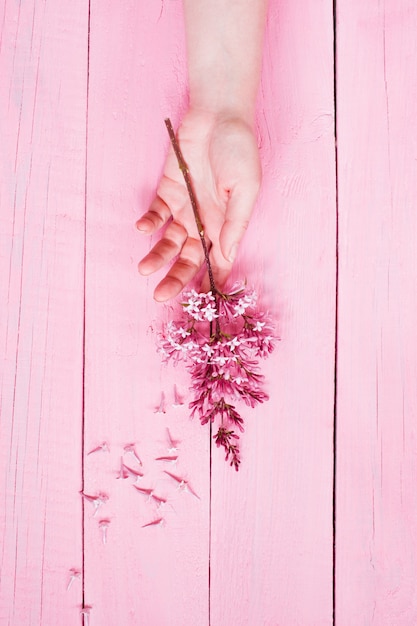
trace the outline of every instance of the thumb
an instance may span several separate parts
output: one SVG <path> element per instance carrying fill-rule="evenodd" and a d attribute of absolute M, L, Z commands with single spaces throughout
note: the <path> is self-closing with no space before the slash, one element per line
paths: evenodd
<path fill-rule="evenodd" d="M 224 223 L 219 236 L 220 247 L 223 255 L 229 262 L 233 263 L 237 255 L 238 247 L 248 227 L 253 210 L 259 191 L 259 184 L 255 183 L 249 188 L 233 189 L 230 195 L 226 210 Z"/>

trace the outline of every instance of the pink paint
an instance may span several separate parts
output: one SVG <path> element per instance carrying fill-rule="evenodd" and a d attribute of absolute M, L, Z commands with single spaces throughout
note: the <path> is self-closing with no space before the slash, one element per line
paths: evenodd
<path fill-rule="evenodd" d="M 91 0 L 90 24 L 86 2 L 5 3 L 0 55 L 0 233 L 0 403 L 0 534 L 0 622 L 16 626 L 61 624 L 179 626 L 330 625 L 333 611 L 333 435 L 336 280 L 336 188 L 333 83 L 333 7 L 330 1 L 294 3 L 271 0 L 257 119 L 265 180 L 255 216 L 241 248 L 233 275 L 259 287 L 263 304 L 277 316 L 281 340 L 271 362 L 263 364 L 271 401 L 247 413 L 240 471 L 235 473 L 224 463 L 223 452 L 212 445 L 210 472 L 210 431 L 188 417 L 188 376 L 183 370 L 162 365 L 154 347 L 158 321 L 170 317 L 170 308 L 153 303 L 152 292 L 158 278 L 139 278 L 136 265 L 149 243 L 139 237 L 133 224 L 152 199 L 168 144 L 163 118 L 178 122 L 186 104 L 187 87 L 181 2 L 119 3 Z M 417 623 L 415 568 L 417 545 L 415 482 L 416 472 L 416 211 L 416 9 L 408 0 L 379 2 L 337 1 L 339 271 L 337 344 L 336 623 L 388 625 Z"/>
<path fill-rule="evenodd" d="M 77 606 L 81 601 L 81 581 L 76 579 L 67 591 L 71 571 L 78 571 L 82 566 L 81 485 L 81 444 L 84 200 L 87 25 L 87 8 L 84 2 L 76 0 L 70 4 L 58 1 L 51 3 L 2 3 L 0 67 L 0 134 L 1 138 L 0 159 L 0 306 L 0 397 L 1 407 L 0 430 L 0 572 L 0 622 L 6 624 L 70 624 L 78 619 Z"/>
<path fill-rule="evenodd" d="M 417 44 L 414 34 L 417 27 L 417 12 L 414 3 L 389 1 L 383 4 L 354 2 L 341 4 L 338 18 L 340 43 L 338 97 L 340 103 L 338 135 L 341 177 L 339 186 L 340 240 L 338 403 L 337 560 L 337 623 L 344 626 L 354 623 L 386 625 L 417 623 L 417 605 L 415 563 L 417 548 L 417 506 L 415 486 L 417 470 L 416 417 L 417 267 L 416 251 L 417 221 L 415 206 L 417 194 L 416 163 L 416 72 Z"/>
<path fill-rule="evenodd" d="M 270 401 L 247 415 L 241 467 L 238 474 L 225 467 L 221 452 L 213 450 L 211 597 L 212 624 L 236 626 L 259 624 L 332 624 L 332 429 L 334 356 L 335 250 L 335 182 L 333 120 L 332 20 L 330 2 L 274 3 L 270 6 L 258 116 L 264 172 L 263 187 L 256 217 L 245 240 L 237 272 L 247 272 L 249 284 L 258 282 L 261 276 L 265 305 L 278 314 L 281 340 L 274 355 L 262 366 L 268 381 Z"/>
<path fill-rule="evenodd" d="M 86 302 L 86 442 L 108 441 L 111 447 L 110 456 L 91 456 L 85 461 L 86 488 L 104 490 L 110 495 L 104 516 L 112 521 L 105 547 L 98 536 L 95 519 L 86 518 L 85 585 L 86 601 L 92 605 L 91 622 L 137 624 L 177 624 L 193 626 L 207 622 L 208 592 L 209 463 L 208 432 L 199 432 L 189 420 L 186 406 L 174 407 L 173 383 L 183 387 L 184 373 L 169 371 L 161 365 L 151 328 L 165 310 L 152 301 L 152 285 L 138 275 L 137 266 L 145 242 L 141 242 L 134 226 L 139 213 L 150 202 L 162 165 L 168 139 L 163 121 L 167 113 L 177 117 L 181 86 L 185 90 L 184 50 L 181 41 L 182 26 L 181 3 L 165 2 L 162 15 L 160 3 L 150 3 L 148 8 L 101 2 L 92 2 L 91 20 L 88 158 L 88 211 L 86 281 L 88 295 Z M 171 468 L 172 458 L 177 456 L 177 467 L 193 478 L 203 499 L 188 500 L 162 470 Z M 125 480 L 115 480 L 122 454 L 126 463 L 144 474 L 138 484 L 133 476 Z M 168 453 L 167 428 L 183 443 L 176 453 Z M 124 455 L 127 443 L 132 445 L 143 465 L 139 467 L 132 455 Z M 175 74 L 168 59 L 177 59 Z M 169 456 L 168 461 L 154 459 Z"/>

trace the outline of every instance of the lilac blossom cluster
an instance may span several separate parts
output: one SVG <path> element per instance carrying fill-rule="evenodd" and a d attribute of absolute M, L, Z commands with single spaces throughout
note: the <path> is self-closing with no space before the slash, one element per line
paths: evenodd
<path fill-rule="evenodd" d="M 198 293 L 194 290 L 185 292 L 180 318 L 166 323 L 159 337 L 159 350 L 165 361 L 185 361 L 191 375 L 194 399 L 189 405 L 193 416 L 198 416 L 202 424 L 218 422 L 219 426 L 214 438 L 217 446 L 225 449 L 227 461 L 238 470 L 240 462 L 239 436 L 234 429 L 244 432 L 244 421 L 236 409 L 235 402 L 242 399 L 250 408 L 269 399 L 262 389 L 264 378 L 259 369 L 259 358 L 265 358 L 272 352 L 275 342 L 274 330 L 270 317 L 256 308 L 257 298 L 256 292 L 239 285 L 228 294 Z"/>

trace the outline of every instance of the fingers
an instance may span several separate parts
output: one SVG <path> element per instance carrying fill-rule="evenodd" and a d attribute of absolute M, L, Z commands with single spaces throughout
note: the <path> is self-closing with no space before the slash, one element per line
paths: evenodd
<path fill-rule="evenodd" d="M 188 200 L 187 190 L 184 185 L 164 175 L 161 179 L 158 188 L 157 195 L 153 201 L 148 211 L 136 222 L 136 226 L 139 231 L 145 234 L 152 234 L 164 226 L 172 215 L 177 215 L 184 207 Z"/>
<path fill-rule="evenodd" d="M 140 273 L 145 276 L 149 275 L 160 269 L 174 258 L 181 250 L 187 238 L 187 232 L 183 226 L 176 222 L 172 222 L 166 229 L 162 238 L 140 262 L 138 268 Z"/>
<path fill-rule="evenodd" d="M 164 175 L 159 183 L 157 195 L 147 212 L 137 221 L 136 225 L 139 231 L 149 235 L 154 233 L 167 223 L 172 215 L 175 219 L 167 227 L 161 239 L 141 261 L 138 267 L 140 274 L 147 276 L 160 269 L 171 261 L 175 256 L 179 255 L 177 259 L 165 277 L 155 289 L 154 296 L 156 300 L 162 302 L 174 297 L 195 277 L 201 267 L 204 257 L 201 242 L 189 234 L 198 231 L 191 212 L 188 220 L 184 211 L 189 203 L 188 194 L 185 185 Z"/>
<path fill-rule="evenodd" d="M 200 240 L 189 237 L 183 246 L 179 257 L 171 268 L 166 276 L 158 285 L 155 290 L 154 295 L 155 300 L 162 302 L 174 297 L 180 293 L 183 289 L 195 276 L 199 270 L 203 262 L 204 256 Z"/>
<path fill-rule="evenodd" d="M 174 297 L 180 293 L 183 289 L 197 274 L 203 262 L 204 256 L 200 240 L 189 237 L 183 226 L 173 221 L 167 228 L 163 237 L 142 260 L 139 264 L 139 270 L 141 274 L 146 276 L 160 269 L 179 254 L 178 258 L 164 278 L 155 289 L 154 296 L 157 301 L 162 302 Z"/>
<path fill-rule="evenodd" d="M 221 230 L 219 239 L 222 253 L 229 263 L 233 263 L 237 255 L 238 246 L 246 231 L 247 230 L 259 189 L 259 184 L 255 181 L 250 187 L 246 186 L 245 189 L 232 191 L 226 210 L 224 224 Z"/>
<path fill-rule="evenodd" d="M 152 234 L 158 230 L 168 221 L 171 216 L 171 212 L 167 204 L 158 196 L 156 196 L 149 209 L 136 223 L 137 229 L 141 232 L 148 235 Z"/>

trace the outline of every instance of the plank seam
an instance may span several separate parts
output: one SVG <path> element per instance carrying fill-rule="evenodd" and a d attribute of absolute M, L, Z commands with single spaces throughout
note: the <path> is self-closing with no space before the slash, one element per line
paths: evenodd
<path fill-rule="evenodd" d="M 84 194 L 84 258 L 83 295 L 83 319 L 82 342 L 83 346 L 82 350 L 83 354 L 82 359 L 82 407 L 81 430 L 81 482 L 82 486 L 81 491 L 84 492 L 85 488 L 85 409 L 86 401 L 85 392 L 86 370 L 86 304 L 87 252 L 87 202 L 88 180 L 88 137 L 89 103 L 90 71 L 90 37 L 91 15 L 91 4 L 90 0 L 88 2 L 87 29 L 87 61 L 86 84 L 85 153 Z M 86 607 L 85 600 L 85 501 L 82 497 L 81 524 L 82 574 L 82 609 Z"/>
<path fill-rule="evenodd" d="M 333 407 L 333 482 L 332 505 L 332 530 L 333 534 L 332 559 L 332 620 L 333 626 L 336 625 L 336 545 L 337 519 L 337 512 L 336 508 L 337 500 L 337 395 L 338 336 L 338 313 L 339 295 L 338 291 L 339 281 L 339 217 L 338 170 L 337 115 L 337 0 L 333 0 L 333 90 L 334 112 L 334 144 L 335 166 L 335 209 L 336 213 L 335 218 L 335 323 L 334 330 L 335 334 L 334 345 L 334 384 Z"/>

